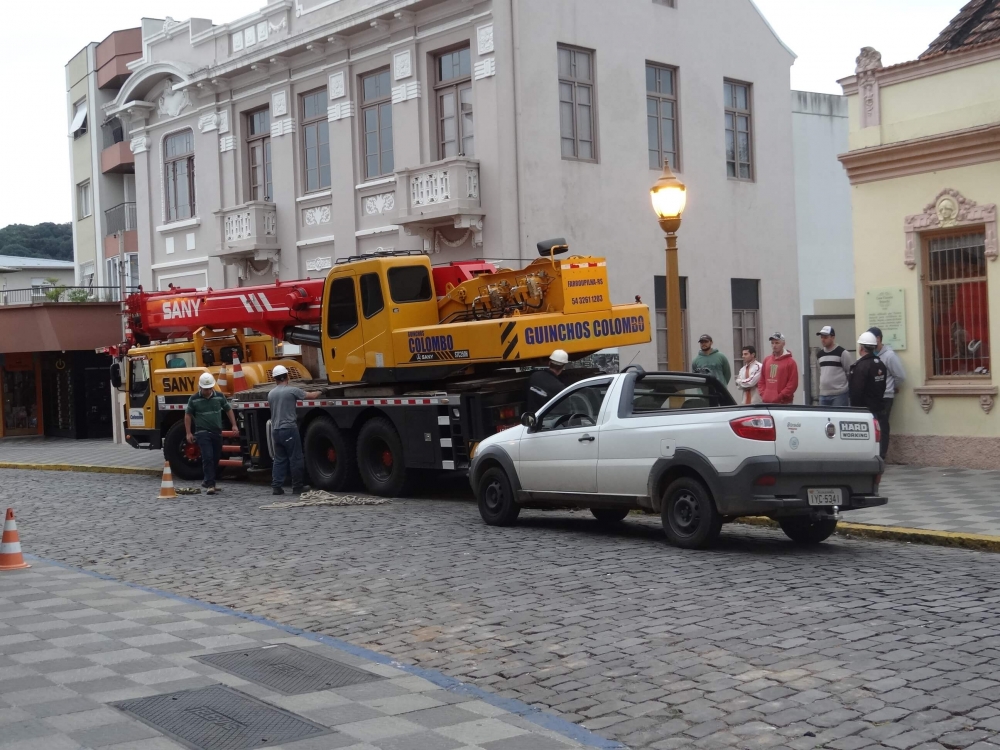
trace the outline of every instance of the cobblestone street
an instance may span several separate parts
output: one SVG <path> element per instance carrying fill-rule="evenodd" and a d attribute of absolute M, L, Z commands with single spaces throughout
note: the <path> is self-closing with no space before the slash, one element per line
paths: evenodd
<path fill-rule="evenodd" d="M 553 712 L 634 748 L 797 748 L 1000 748 L 1000 558 L 988 553 L 838 538 L 816 550 L 800 551 L 775 531 L 727 525 L 717 549 L 689 553 L 666 546 L 657 518 L 632 518 L 616 531 L 601 531 L 588 514 L 525 512 L 516 527 L 486 528 L 460 484 L 438 488 L 447 499 L 398 500 L 387 506 L 260 510 L 271 498 L 260 485 L 226 483 L 222 496 L 154 501 L 159 481 L 149 477 L 0 470 L 0 506 L 15 505 L 26 552 L 323 633 Z"/>

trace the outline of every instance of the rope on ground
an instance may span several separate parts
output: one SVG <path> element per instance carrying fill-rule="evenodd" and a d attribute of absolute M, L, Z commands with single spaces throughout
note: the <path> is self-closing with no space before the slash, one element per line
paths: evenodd
<path fill-rule="evenodd" d="M 198 495 L 202 493 L 201 488 L 191 487 L 176 487 L 175 491 L 177 495 Z"/>
<path fill-rule="evenodd" d="M 298 501 L 278 502 L 260 506 L 260 509 L 282 509 L 300 507 L 329 506 L 347 506 L 380 505 L 392 503 L 390 499 L 369 496 L 353 495 L 339 495 L 320 490 L 311 490 L 300 495 Z"/>

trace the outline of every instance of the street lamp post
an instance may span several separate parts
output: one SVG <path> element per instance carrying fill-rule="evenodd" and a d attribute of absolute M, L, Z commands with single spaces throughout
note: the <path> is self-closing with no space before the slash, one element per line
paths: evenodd
<path fill-rule="evenodd" d="M 683 352 L 682 319 L 676 236 L 686 204 L 686 187 L 673 173 L 669 166 L 669 162 L 665 161 L 662 175 L 650 190 L 652 204 L 666 237 L 666 292 L 667 314 L 667 369 L 673 371 L 683 371 Z"/>

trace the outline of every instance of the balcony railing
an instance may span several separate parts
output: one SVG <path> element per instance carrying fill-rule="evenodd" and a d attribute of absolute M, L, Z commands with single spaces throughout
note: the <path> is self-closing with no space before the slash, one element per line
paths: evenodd
<path fill-rule="evenodd" d="M 132 231 L 137 229 L 136 203 L 132 202 L 126 202 L 117 205 L 105 211 L 105 236 L 110 236 L 122 231 Z"/>
<path fill-rule="evenodd" d="M 118 118 L 113 118 L 102 124 L 103 148 L 106 149 L 125 140 L 125 132 L 123 124 Z"/>
<path fill-rule="evenodd" d="M 35 303 L 77 303 L 100 302 L 114 302 L 120 300 L 120 291 L 118 287 L 101 287 L 91 286 L 87 287 L 54 285 L 42 285 L 26 288 L 4 289 L 0 290 L 0 305 L 27 305 Z"/>
<path fill-rule="evenodd" d="M 396 223 L 403 226 L 408 234 L 418 234 L 425 239 L 425 250 L 437 247 L 437 229 L 444 227 L 464 228 L 473 235 L 473 245 L 481 245 L 484 213 L 482 209 L 480 193 L 480 166 L 477 160 L 459 156 L 412 168 L 396 172 L 397 193 L 395 203 L 397 211 Z"/>
<path fill-rule="evenodd" d="M 274 203 L 263 201 L 250 201 L 245 204 L 215 212 L 220 219 L 222 232 L 222 242 L 219 248 L 211 252 L 228 263 L 230 259 L 250 257 L 257 260 L 272 258 L 279 248 L 277 236 L 276 207 Z"/>

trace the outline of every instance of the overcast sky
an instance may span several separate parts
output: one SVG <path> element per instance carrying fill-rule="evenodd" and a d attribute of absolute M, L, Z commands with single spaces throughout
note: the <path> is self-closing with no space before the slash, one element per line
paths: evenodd
<path fill-rule="evenodd" d="M 0 90 L 8 112 L 0 121 L 0 139 L 4 153 L 0 183 L 0 227 L 13 223 L 64 222 L 70 220 L 72 193 L 69 176 L 65 73 L 64 64 L 90 41 L 101 41 L 112 30 L 138 25 L 140 17 L 187 19 L 192 16 L 207 17 L 220 24 L 262 8 L 265 0 L 56 0 L 52 2 L 18 2 L 5 5 L 4 24 L 8 31 L 0 48 L 0 70 L 6 71 Z M 887 65 L 915 58 L 959 10 L 965 0 L 755 0 L 781 38 L 798 56 L 791 72 L 792 88 L 840 94 L 836 79 L 853 74 L 855 57 L 862 46 L 875 46 Z M 684 2 L 714 3 L 722 0 L 680 0 Z M 609 4 L 635 0 L 604 0 Z"/>

